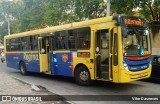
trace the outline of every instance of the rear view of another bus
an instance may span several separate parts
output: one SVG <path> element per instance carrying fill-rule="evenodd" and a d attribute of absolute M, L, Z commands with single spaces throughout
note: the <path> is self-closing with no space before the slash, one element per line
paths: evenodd
<path fill-rule="evenodd" d="M 122 58 L 123 61 L 119 62 L 123 64 L 119 64 L 120 68 L 122 68 L 120 75 L 119 82 L 127 82 L 140 79 L 147 78 L 150 76 L 151 70 L 150 58 L 151 52 L 151 45 L 149 31 L 147 24 L 143 19 L 137 17 L 129 16 L 119 16 L 115 17 L 115 20 L 117 20 L 117 25 L 119 25 L 121 26 L 122 40 L 122 52 L 119 52 L 123 55 Z"/>

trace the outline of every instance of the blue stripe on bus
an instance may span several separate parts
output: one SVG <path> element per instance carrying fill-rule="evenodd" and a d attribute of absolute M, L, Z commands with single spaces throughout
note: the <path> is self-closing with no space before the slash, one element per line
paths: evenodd
<path fill-rule="evenodd" d="M 149 58 L 144 60 L 142 60 L 132 61 L 125 58 L 124 61 L 129 65 L 139 65 L 146 64 L 150 62 L 150 59 Z"/>
<path fill-rule="evenodd" d="M 135 61 L 129 60 L 125 58 L 124 59 L 125 63 L 127 64 L 130 71 L 136 71 L 145 69 L 149 67 L 150 58 L 149 60 L 149 58 L 144 60 L 137 60 Z"/>
<path fill-rule="evenodd" d="M 149 66 L 149 64 L 143 64 L 145 65 L 136 66 L 132 66 L 128 65 L 129 70 L 134 71 L 142 70 L 148 68 Z"/>

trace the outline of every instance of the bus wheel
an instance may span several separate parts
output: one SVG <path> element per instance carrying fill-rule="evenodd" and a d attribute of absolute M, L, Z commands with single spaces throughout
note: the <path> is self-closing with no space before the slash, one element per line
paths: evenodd
<path fill-rule="evenodd" d="M 89 72 L 85 66 L 81 66 L 77 68 L 75 72 L 75 76 L 74 74 L 76 82 L 76 83 L 83 86 L 87 85 L 91 85 L 90 73 Z"/>
<path fill-rule="evenodd" d="M 20 73 L 23 75 L 27 75 L 28 73 L 26 69 L 26 67 L 23 61 L 22 63 L 21 61 L 20 66 Z"/>

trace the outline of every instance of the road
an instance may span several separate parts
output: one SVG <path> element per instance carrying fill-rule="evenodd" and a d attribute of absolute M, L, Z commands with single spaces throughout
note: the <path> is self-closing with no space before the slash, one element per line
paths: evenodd
<path fill-rule="evenodd" d="M 76 84 L 73 78 L 63 77 L 56 76 L 52 76 L 41 74 L 34 73 L 28 76 L 24 76 L 20 74 L 19 70 L 14 69 L 6 67 L 4 63 L 0 63 L 0 71 L 15 77 L 24 81 L 31 84 L 40 85 L 46 88 L 47 89 L 51 92 L 61 95 L 160 95 L 160 89 L 159 84 L 160 86 L 160 81 L 157 80 L 157 81 L 152 80 L 148 81 L 135 81 L 130 83 L 122 84 L 117 84 L 109 82 L 95 81 L 95 83 L 91 86 L 80 86 Z M 107 101 L 107 104 L 115 104 L 115 102 L 111 101 Z M 97 104 L 97 102 L 90 101 L 86 102 L 92 104 Z M 120 101 L 119 104 L 124 104 L 124 101 Z M 75 101 L 73 102 L 78 104 L 81 102 L 77 101 Z M 105 101 L 101 101 L 102 104 L 106 104 L 106 102 Z M 126 101 L 125 102 L 125 103 L 129 104 L 132 102 Z M 136 104 L 137 104 L 136 100 L 131 103 Z M 148 102 L 147 100 L 147 104 L 150 103 L 152 103 L 153 104 L 153 100 L 152 102 Z M 158 104 L 160 102 L 154 102 L 154 104 Z M 145 104 L 146 104 L 145 100 L 144 103 Z M 139 102 L 142 103 L 142 102 L 143 101 Z"/>

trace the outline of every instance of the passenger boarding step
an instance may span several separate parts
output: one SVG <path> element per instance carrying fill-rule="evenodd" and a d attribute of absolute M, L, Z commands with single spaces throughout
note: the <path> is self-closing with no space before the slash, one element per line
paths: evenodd
<path fill-rule="evenodd" d="M 107 72 L 102 72 L 102 76 L 101 74 L 102 78 L 103 79 L 108 80 L 109 78 L 109 73 Z"/>
<path fill-rule="evenodd" d="M 108 80 L 109 78 L 109 66 L 106 64 L 101 64 L 101 78 L 105 80 Z"/>
<path fill-rule="evenodd" d="M 101 77 L 96 77 L 97 80 L 101 80 L 108 81 L 109 80 L 109 76 L 108 72 L 102 72 Z"/>
<path fill-rule="evenodd" d="M 105 64 L 101 64 L 99 70 L 99 75 L 95 78 L 98 80 L 109 80 L 109 65 Z"/>
<path fill-rule="evenodd" d="M 109 70 L 109 66 L 106 64 L 102 64 L 101 67 L 101 72 L 108 71 Z"/>

